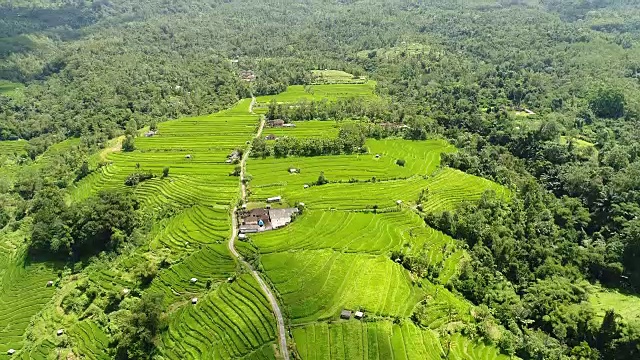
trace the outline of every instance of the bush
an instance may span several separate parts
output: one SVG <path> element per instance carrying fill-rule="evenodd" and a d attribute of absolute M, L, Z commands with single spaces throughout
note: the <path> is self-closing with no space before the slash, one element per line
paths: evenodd
<path fill-rule="evenodd" d="M 396 159 L 396 164 L 399 166 L 404 167 L 406 162 L 404 159 L 398 159 L 397 161 Z"/>
<path fill-rule="evenodd" d="M 169 174 L 170 168 L 168 167 L 164 167 L 163 170 L 163 178 L 165 178 L 169 176 Z"/>
<path fill-rule="evenodd" d="M 127 186 L 135 186 L 142 182 L 155 177 L 152 173 L 148 172 L 137 172 L 139 173 L 134 173 L 128 176 L 124 183 Z"/>

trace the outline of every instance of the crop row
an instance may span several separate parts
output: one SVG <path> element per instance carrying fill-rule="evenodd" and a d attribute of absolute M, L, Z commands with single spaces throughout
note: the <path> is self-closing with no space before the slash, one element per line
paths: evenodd
<path fill-rule="evenodd" d="M 359 254 L 346 254 L 325 250 L 313 251 L 290 252 L 262 255 L 262 263 L 269 277 L 282 297 L 293 323 L 303 323 L 320 319 L 336 318 L 343 308 L 357 309 L 362 308 L 372 313 L 388 316 L 408 316 L 416 303 L 420 301 L 423 295 L 422 291 L 413 285 L 407 272 L 398 264 L 391 261 L 388 257 Z"/>
<path fill-rule="evenodd" d="M 437 332 L 429 330 L 423 330 L 408 322 L 399 325 L 388 322 L 363 322 L 349 321 L 330 324 L 318 323 L 295 329 L 293 332 L 298 352 L 303 360 L 330 359 L 348 360 L 353 359 L 377 359 L 384 360 L 391 359 L 424 360 L 428 359 L 439 360 L 446 356 L 447 343 L 451 343 L 449 359 L 489 360 L 508 359 L 507 355 L 500 355 L 496 348 L 472 341 L 460 335 L 452 335 L 450 342 L 440 338 Z"/>
<path fill-rule="evenodd" d="M 174 359 L 230 359 L 248 355 L 261 350 L 266 344 L 270 344 L 275 338 L 275 320 L 270 310 L 267 300 L 260 291 L 259 286 L 250 275 L 242 275 L 234 283 L 224 285 L 198 301 L 197 305 L 186 304 L 171 316 L 169 328 L 164 334 L 162 340 L 163 357 Z"/>

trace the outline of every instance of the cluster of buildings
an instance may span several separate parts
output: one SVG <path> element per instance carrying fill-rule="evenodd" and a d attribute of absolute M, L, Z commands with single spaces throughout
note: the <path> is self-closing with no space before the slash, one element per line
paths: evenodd
<path fill-rule="evenodd" d="M 270 127 L 282 127 L 289 128 L 296 127 L 296 125 L 292 123 L 286 123 L 284 120 L 280 119 L 272 119 L 274 120 L 269 120 L 267 121 L 267 125 Z"/>
<path fill-rule="evenodd" d="M 256 208 L 258 209 L 246 210 L 242 210 L 239 214 L 240 222 L 239 231 L 241 235 L 250 233 L 254 233 L 271 230 L 274 230 L 288 225 L 299 211 L 299 208 L 280 208 L 276 209 L 270 208 Z M 245 237 L 240 236 L 240 240 Z"/>

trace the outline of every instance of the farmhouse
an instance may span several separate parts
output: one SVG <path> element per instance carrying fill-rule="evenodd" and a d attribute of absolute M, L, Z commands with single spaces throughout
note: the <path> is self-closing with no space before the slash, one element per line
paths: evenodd
<path fill-rule="evenodd" d="M 343 309 L 340 315 L 340 318 L 347 320 L 349 320 L 351 318 L 352 312 L 349 310 Z"/>
<path fill-rule="evenodd" d="M 242 225 L 260 225 L 261 222 L 263 227 L 269 223 L 269 214 L 267 210 L 263 209 L 252 209 L 252 210 L 245 212 L 241 214 L 242 221 Z"/>
<path fill-rule="evenodd" d="M 294 215 L 300 211 L 296 208 L 268 209 L 259 208 L 248 211 L 244 210 L 239 212 L 240 223 L 239 230 L 239 234 L 238 238 L 242 240 L 246 239 L 246 234 L 250 233 L 254 233 L 276 229 L 285 226 L 291 222 Z"/>
<path fill-rule="evenodd" d="M 267 124 L 268 124 L 269 127 L 282 127 L 285 125 L 285 121 L 281 119 L 275 119 L 273 120 L 269 120 Z"/>

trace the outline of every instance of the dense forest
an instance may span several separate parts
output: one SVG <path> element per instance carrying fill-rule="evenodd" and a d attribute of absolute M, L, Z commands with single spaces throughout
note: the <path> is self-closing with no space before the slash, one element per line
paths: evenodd
<path fill-rule="evenodd" d="M 80 138 L 70 152 L 54 153 L 46 166 L 21 167 L 13 183 L 0 182 L 0 226 L 30 226 L 28 241 L 33 259 L 46 256 L 73 263 L 103 251 L 117 252 L 128 244 L 135 244 L 146 227 L 135 196 L 128 192 L 103 192 L 75 205 L 65 200 L 65 189 L 97 169 L 87 169 L 86 156 L 105 147 L 108 140 L 180 116 L 208 114 L 228 107 L 242 98 L 279 93 L 292 84 L 308 85 L 313 81 L 310 69 L 338 69 L 376 79 L 380 101 L 301 102 L 289 108 L 270 104 L 268 118 L 288 121 L 362 119 L 371 126 L 344 128 L 337 139 L 300 141 L 291 139 L 269 146 L 262 139 L 254 140 L 255 156 L 346 154 L 362 151 L 365 137 L 446 138 L 460 151 L 443 155 L 442 164 L 507 185 L 514 193 L 507 202 L 487 192 L 478 203 L 465 203 L 452 211 L 423 215 L 427 224 L 463 242 L 472 257 L 449 288 L 487 310 L 486 321 L 498 324 L 506 330 L 498 345 L 504 353 L 527 359 L 636 359 L 640 357 L 640 325 L 623 321 L 612 311 L 599 321 L 586 299 L 590 282 L 637 295 L 640 291 L 640 1 L 634 0 L 317 1 L 217 0 L 171 2 L 162 0 L 38 1 L 0 1 L 0 81 L 10 82 L 18 90 L 0 94 L 0 140 L 28 140 L 27 152 L 14 155 L 19 165 L 32 165 L 38 156 L 65 139 Z M 124 320 L 113 349 L 119 358 L 141 358 L 152 353 L 153 337 L 163 326 L 157 299 L 142 298 Z M 419 270 L 421 259 L 406 257 L 402 265 L 425 278 L 436 269 Z M 257 78 L 252 84 L 240 79 L 242 70 L 252 70 Z M 147 335 L 137 345 L 130 335 L 139 330 Z M 148 310 L 153 315 L 149 323 L 135 315 Z"/>

